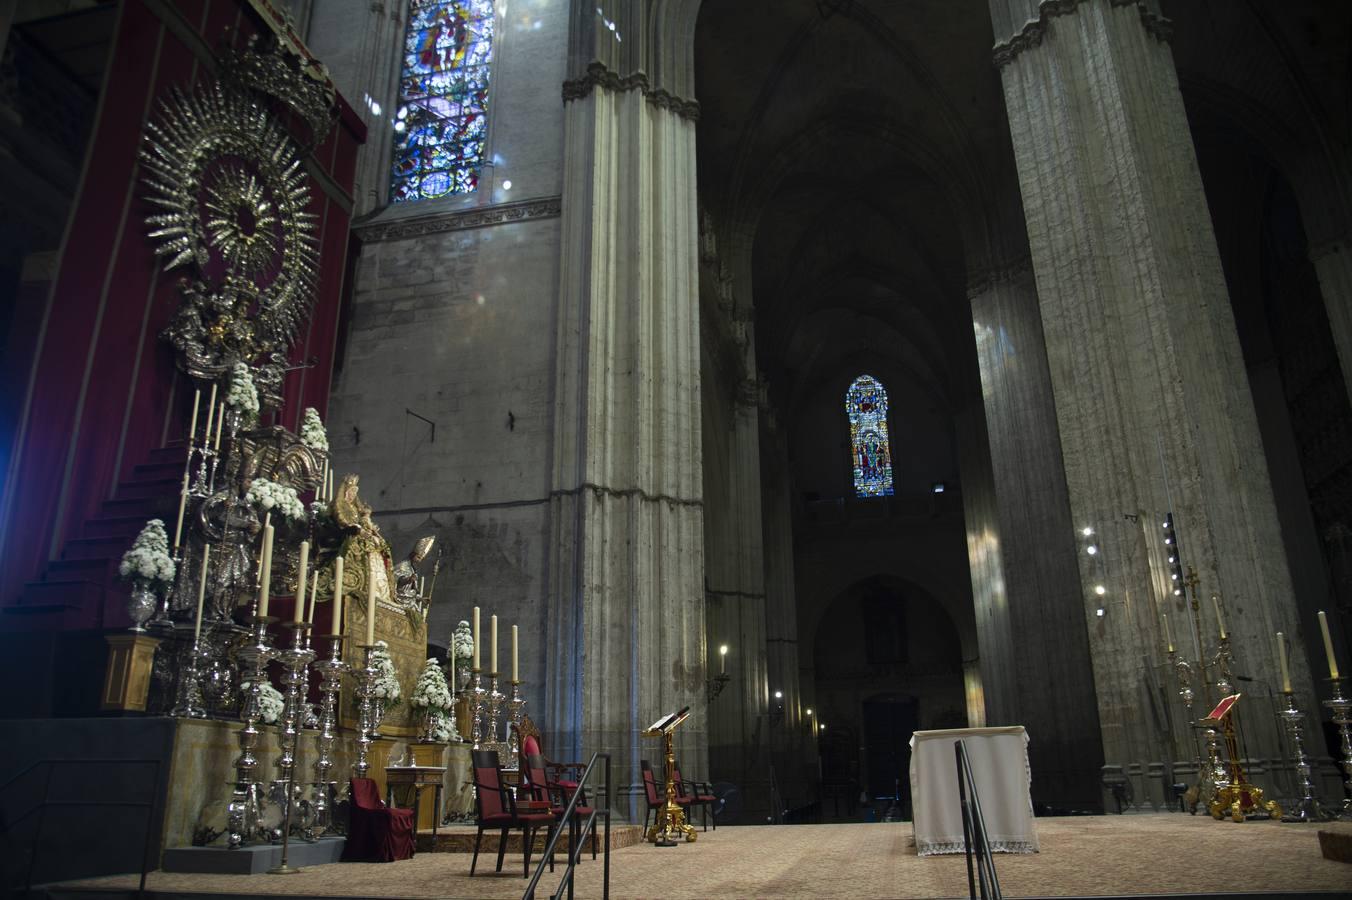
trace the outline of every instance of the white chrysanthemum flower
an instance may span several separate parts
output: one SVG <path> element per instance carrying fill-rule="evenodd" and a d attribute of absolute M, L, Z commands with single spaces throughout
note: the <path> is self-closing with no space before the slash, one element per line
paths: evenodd
<path fill-rule="evenodd" d="M 439 661 L 434 658 L 429 658 L 420 674 L 410 699 L 411 704 L 416 707 L 438 710 L 446 710 L 452 705 L 453 700 Z"/>
<path fill-rule="evenodd" d="M 172 582 L 175 574 L 175 566 L 168 552 L 168 539 L 163 522 L 158 519 L 151 519 L 138 535 L 132 546 L 123 556 L 118 567 L 119 575 L 126 579 L 142 579 L 167 585 Z"/>
<path fill-rule="evenodd" d="M 314 450 L 321 453 L 327 453 L 329 449 L 329 443 L 325 427 L 317 411 L 312 407 L 307 407 L 303 414 L 300 430 L 301 441 Z"/>
<path fill-rule="evenodd" d="M 247 364 L 239 361 L 232 369 L 230 384 L 225 401 L 226 405 L 240 414 L 247 425 L 251 425 L 257 418 L 260 408 L 258 393 L 253 381 L 251 372 Z"/>

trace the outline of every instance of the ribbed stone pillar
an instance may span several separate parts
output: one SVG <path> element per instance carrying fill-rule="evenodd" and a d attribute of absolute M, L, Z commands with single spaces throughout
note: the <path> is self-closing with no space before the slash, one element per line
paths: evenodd
<path fill-rule="evenodd" d="M 1352 399 L 1352 238 L 1346 237 L 1312 246 L 1309 255 L 1315 267 L 1348 396 Z"/>
<path fill-rule="evenodd" d="M 968 286 L 981 379 L 995 511 L 973 508 L 984 499 L 964 467 L 964 496 L 988 724 L 1023 724 L 1029 730 L 1035 799 L 1064 808 L 1084 809 L 1098 804 L 1102 750 L 1084 607 L 1076 563 L 1077 543 L 1072 522 L 1033 273 L 1027 260 L 979 271 Z"/>
<path fill-rule="evenodd" d="M 704 585 L 694 105 L 650 89 L 642 72 L 617 74 L 595 61 L 584 76 L 565 85 L 565 163 L 556 382 L 549 609 L 549 635 L 546 730 L 554 758 L 613 752 L 617 809 L 632 816 L 642 807 L 639 759 L 660 760 L 660 744 L 638 732 L 666 712 L 690 705 L 692 717 L 678 732 L 677 757 L 693 772 L 706 770 Z"/>
<path fill-rule="evenodd" d="M 1269 757 L 1279 753 L 1272 717 L 1255 695 L 1279 683 L 1273 633 L 1284 630 L 1296 644 L 1293 674 L 1308 710 L 1312 696 L 1265 460 L 1224 279 L 1163 22 L 1146 3 L 1099 0 L 1043 3 L 1029 22 L 1027 0 L 991 0 L 997 47 L 1035 274 L 1074 528 L 1094 527 L 1099 555 L 1079 554 L 1083 612 L 1089 636 L 1105 763 L 1120 766 L 1149 760 L 1161 751 L 1161 724 L 1146 712 L 1145 672 L 1163 661 L 1160 611 L 1167 610 L 1181 646 L 1192 653 L 1192 636 L 1180 637 L 1186 607 L 1170 594 L 1161 545 L 1160 514 L 1173 507 L 1186 560 L 1201 578 L 1202 643 L 1214 650 L 1217 623 L 1208 598 L 1213 591 L 1223 596 L 1240 672 L 1255 677 L 1244 715 L 1249 753 Z"/>

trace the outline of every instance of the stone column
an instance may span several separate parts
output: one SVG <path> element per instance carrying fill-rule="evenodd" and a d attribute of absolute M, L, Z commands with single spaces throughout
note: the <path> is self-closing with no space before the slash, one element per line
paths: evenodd
<path fill-rule="evenodd" d="M 1172 508 L 1182 540 L 1183 558 L 1201 577 L 1200 642 L 1203 652 L 1216 648 L 1216 623 L 1208 595 L 1217 591 L 1224 600 L 1239 670 L 1256 678 L 1255 692 L 1278 683 L 1274 631 L 1284 631 L 1302 643 L 1266 465 L 1225 283 L 1167 39 L 1168 25 L 1148 3 L 1113 0 L 1044 3 L 1032 10 L 1029 0 L 990 0 L 997 42 L 993 57 L 1001 73 L 1021 189 L 1074 528 L 1093 527 L 1100 538 L 1095 563 L 1078 553 L 1082 608 L 1089 636 L 1105 764 L 1124 765 L 1152 758 L 1160 744 L 1157 726 L 1141 713 L 1143 670 L 1164 655 L 1159 613 L 1167 609 L 1172 623 L 1187 622 L 1193 613 L 1170 591 L 1161 546 L 1161 513 Z M 1253 697 L 1244 725 L 1251 754 L 1270 757 L 1279 753 L 1275 726 Z M 1310 675 L 1298 645 L 1293 672 L 1306 708 L 1311 708 Z M 1192 635 L 1178 640 L 1192 653 Z"/>
<path fill-rule="evenodd" d="M 1035 799 L 1064 808 L 1092 808 L 1099 799 L 1099 771 L 1103 757 L 1080 578 L 1075 564 L 1078 547 L 1070 510 L 1033 271 L 1027 259 L 976 271 L 967 291 L 972 308 L 989 456 L 977 467 L 963 463 L 964 498 L 988 722 L 993 725 L 1022 724 L 1029 730 Z M 976 474 L 985 474 L 991 490 L 978 490 Z M 981 501 L 991 492 L 992 511 Z"/>
<path fill-rule="evenodd" d="M 1345 237 L 1313 245 L 1308 253 L 1315 267 L 1348 396 L 1352 400 L 1352 237 Z"/>
<path fill-rule="evenodd" d="M 677 757 L 690 771 L 707 771 L 705 610 L 694 120 L 698 107 L 657 86 L 619 48 L 645 44 L 642 19 L 630 5 L 621 5 L 613 23 L 624 44 L 599 24 L 593 7 L 574 9 L 573 79 L 565 83 L 565 157 L 559 311 L 557 329 L 548 624 L 550 639 L 545 727 L 552 755 L 580 758 L 600 749 L 613 753 L 616 810 L 641 819 L 639 759 L 659 759 L 659 742 L 638 733 L 665 713 L 690 705 L 692 717 L 677 732 Z"/>

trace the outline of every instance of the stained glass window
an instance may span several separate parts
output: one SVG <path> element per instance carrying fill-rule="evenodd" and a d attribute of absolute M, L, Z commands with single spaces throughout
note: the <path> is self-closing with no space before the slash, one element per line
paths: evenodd
<path fill-rule="evenodd" d="M 493 0 L 411 0 L 396 118 L 391 200 L 397 202 L 475 192 L 483 163 L 494 18 Z"/>
<path fill-rule="evenodd" d="M 893 495 L 893 482 L 887 419 L 887 394 L 882 385 L 872 377 L 866 374 L 860 376 L 851 383 L 846 396 L 846 410 L 850 425 L 853 460 L 853 477 L 856 494 L 861 497 Z"/>

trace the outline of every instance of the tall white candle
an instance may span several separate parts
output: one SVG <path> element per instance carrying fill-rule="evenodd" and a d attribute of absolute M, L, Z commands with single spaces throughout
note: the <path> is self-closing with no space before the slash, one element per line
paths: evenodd
<path fill-rule="evenodd" d="M 342 631 L 343 597 L 343 573 L 344 560 L 340 555 L 335 562 L 334 571 L 334 591 L 331 630 L 331 635 L 341 635 Z"/>
<path fill-rule="evenodd" d="M 1277 632 L 1276 637 L 1279 655 L 1280 666 L 1282 677 L 1282 691 L 1288 693 L 1292 691 L 1289 672 L 1286 648 L 1282 632 Z"/>
<path fill-rule="evenodd" d="M 512 680 L 513 684 L 519 682 L 518 632 L 518 626 L 514 624 L 511 628 Z"/>
<path fill-rule="evenodd" d="M 203 553 L 195 618 L 194 639 L 195 645 L 200 639 L 201 627 L 203 615 L 205 594 L 208 576 L 210 545 L 204 545 Z"/>
<path fill-rule="evenodd" d="M 293 621 L 297 624 L 304 622 L 305 603 L 310 545 L 309 540 L 301 542 L 299 553 L 297 588 L 295 599 Z"/>
<path fill-rule="evenodd" d="M 477 671 L 481 669 L 481 651 L 480 628 L 480 608 L 476 605 L 472 610 L 472 627 L 473 649 L 472 668 Z"/>
<path fill-rule="evenodd" d="M 497 617 L 495 614 L 490 617 L 490 659 L 491 661 L 490 674 L 496 675 L 498 671 L 497 644 Z"/>
<path fill-rule="evenodd" d="M 258 607 L 258 617 L 266 617 L 268 612 L 274 532 L 273 526 L 268 524 L 264 527 L 262 552 L 260 561 L 261 579 L 262 577 Z"/>
<path fill-rule="evenodd" d="M 212 436 L 213 413 L 215 412 L 217 391 L 218 387 L 216 383 L 212 383 L 208 408 L 208 413 L 202 438 L 202 445 L 205 449 L 209 443 Z"/>
<path fill-rule="evenodd" d="M 325 502 L 332 502 L 334 495 L 334 472 L 332 468 L 330 468 L 327 473 L 326 477 L 327 479 L 325 487 Z"/>
<path fill-rule="evenodd" d="M 316 501 L 322 502 L 325 497 L 325 488 L 327 484 L 328 472 L 328 459 L 322 460 L 319 482 L 316 488 Z"/>
<path fill-rule="evenodd" d="M 1213 593 L 1211 597 L 1216 614 L 1219 630 L 1219 637 L 1223 640 L 1227 638 L 1227 635 L 1224 622 L 1219 598 L 1218 594 Z"/>
<path fill-rule="evenodd" d="M 174 538 L 173 548 L 176 552 L 181 544 L 181 537 L 182 529 L 185 513 L 189 482 L 189 475 L 185 471 L 182 482 Z"/>
<path fill-rule="evenodd" d="M 188 436 L 189 438 L 189 447 L 191 448 L 195 441 L 196 424 L 198 416 L 201 393 L 200 388 L 195 388 L 193 405 Z"/>
<path fill-rule="evenodd" d="M 368 589 L 367 604 L 367 619 L 366 644 L 371 645 L 375 644 L 375 619 L 377 610 L 372 567 L 368 556 L 367 573 L 367 585 Z"/>
<path fill-rule="evenodd" d="M 221 403 L 219 408 L 217 418 L 216 430 L 213 445 L 214 450 L 219 451 L 221 442 L 222 429 L 225 411 L 225 403 Z"/>
<path fill-rule="evenodd" d="M 420 576 L 418 583 L 418 597 L 421 599 L 426 597 L 426 580 L 425 576 Z"/>
<path fill-rule="evenodd" d="M 1328 664 L 1331 679 L 1339 679 L 1339 671 L 1337 665 L 1330 633 L 1325 612 L 1321 610 L 1317 614 L 1320 626 Z"/>
<path fill-rule="evenodd" d="M 306 620 L 312 627 L 314 624 L 316 607 L 317 603 L 317 592 L 319 572 L 319 566 L 316 565 L 311 577 L 309 593 L 309 607 L 307 613 Z"/>

